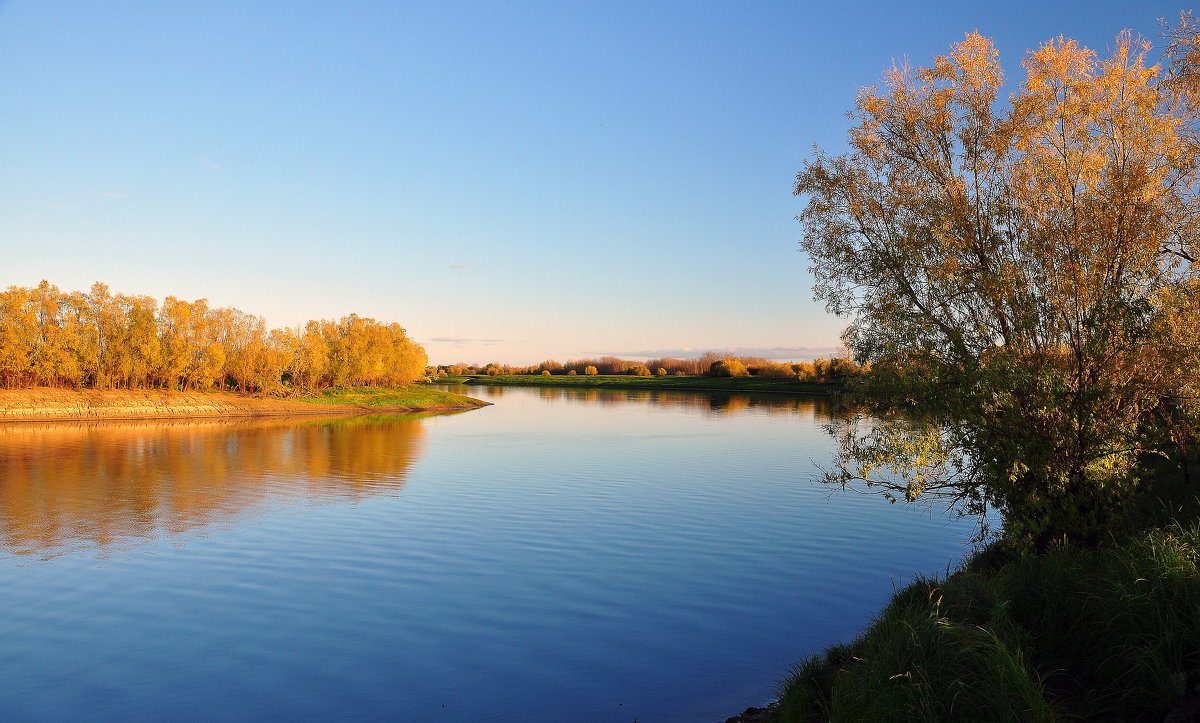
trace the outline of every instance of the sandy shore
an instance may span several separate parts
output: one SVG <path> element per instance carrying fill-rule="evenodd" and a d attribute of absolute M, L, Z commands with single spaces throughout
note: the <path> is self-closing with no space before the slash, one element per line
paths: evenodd
<path fill-rule="evenodd" d="M 349 414 L 419 411 L 443 408 L 437 407 L 362 407 L 355 405 L 316 404 L 284 399 L 258 398 L 218 392 L 171 392 L 159 390 L 124 391 L 120 390 L 73 390 L 46 388 L 0 390 L 0 422 L 17 421 L 194 418 L 219 417 L 257 417 L 295 415 L 318 415 L 333 416 Z"/>

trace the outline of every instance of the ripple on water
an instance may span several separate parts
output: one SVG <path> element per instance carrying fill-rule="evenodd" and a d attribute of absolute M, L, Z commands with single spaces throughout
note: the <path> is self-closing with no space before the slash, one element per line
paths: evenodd
<path fill-rule="evenodd" d="M 939 572 L 962 551 L 968 528 L 861 497 L 837 495 L 811 485 L 812 460 L 830 454 L 816 404 L 733 403 L 697 395 L 594 397 L 509 389 L 495 408 L 450 417 L 305 424 L 47 426 L 0 439 L 0 565 L 4 566 L 0 718 L 218 719 L 256 717 L 445 720 L 713 720 L 767 698 L 790 662 L 860 628 L 902 575 Z"/>

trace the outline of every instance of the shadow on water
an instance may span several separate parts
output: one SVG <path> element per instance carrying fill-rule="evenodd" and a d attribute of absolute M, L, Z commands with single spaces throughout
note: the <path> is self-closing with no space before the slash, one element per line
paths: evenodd
<path fill-rule="evenodd" d="M 226 420 L 0 424 L 0 549 L 19 554 L 45 554 L 82 545 L 102 547 L 130 544 L 224 521 L 291 500 L 314 504 L 360 499 L 399 489 L 424 449 L 423 415 L 375 415 L 326 419 L 282 418 L 234 421 Z"/>

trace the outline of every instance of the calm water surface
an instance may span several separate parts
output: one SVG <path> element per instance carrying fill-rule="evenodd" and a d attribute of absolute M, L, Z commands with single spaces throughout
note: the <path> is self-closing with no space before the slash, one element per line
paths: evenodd
<path fill-rule="evenodd" d="M 821 401 L 788 397 L 472 387 L 468 392 L 496 403 L 486 409 L 443 416 L 232 422 L 0 425 L 0 719 L 206 720 L 250 717 L 435 721 L 716 721 L 771 698 L 775 681 L 801 656 L 856 633 L 902 581 L 916 572 L 939 573 L 963 554 L 970 527 L 934 514 L 813 486 L 814 465 L 830 458 L 830 440 L 820 431 L 827 412 Z"/>

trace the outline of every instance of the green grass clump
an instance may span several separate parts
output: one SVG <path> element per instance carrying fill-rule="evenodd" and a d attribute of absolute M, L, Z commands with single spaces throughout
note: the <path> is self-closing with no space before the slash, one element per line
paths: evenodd
<path fill-rule="evenodd" d="M 781 720 L 993 720 L 1160 720 L 1200 673 L 1200 524 L 1194 520 L 1129 533 L 1097 549 L 1063 548 L 1044 555 L 1010 556 L 997 548 L 984 552 L 945 580 L 924 578 L 901 590 L 875 622 L 851 645 L 837 646 L 798 665 L 781 686 Z"/>
<path fill-rule="evenodd" d="M 547 376 L 537 375 L 499 375 L 495 376 L 477 375 L 471 377 L 464 383 L 471 384 L 506 386 L 603 387 L 618 389 L 647 389 L 705 391 L 781 392 L 811 394 L 827 394 L 841 388 L 840 384 L 831 383 L 801 382 L 796 380 L 758 377 L 656 376 L 610 375 L 585 375 L 569 376 L 564 374 Z"/>
<path fill-rule="evenodd" d="M 414 385 L 409 387 L 395 388 L 363 387 L 345 388 L 330 388 L 323 391 L 320 397 L 303 397 L 298 400 L 315 404 L 350 405 L 368 408 L 377 407 L 400 407 L 412 409 L 458 409 L 484 406 L 488 403 L 472 398 L 424 386 Z"/>

